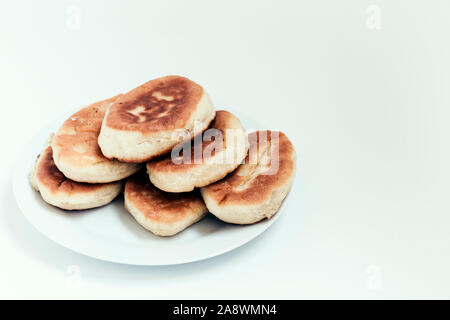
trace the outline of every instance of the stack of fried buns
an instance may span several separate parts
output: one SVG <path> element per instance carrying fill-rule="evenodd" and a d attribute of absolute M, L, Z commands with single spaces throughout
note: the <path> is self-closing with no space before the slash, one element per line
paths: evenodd
<path fill-rule="evenodd" d="M 252 224 L 266 218 L 270 219 L 278 210 L 291 187 L 295 176 L 296 155 L 292 144 L 282 131 L 261 130 L 248 133 L 234 114 L 224 110 L 216 111 L 210 98 L 202 86 L 184 77 L 178 76 L 167 76 L 149 81 L 125 94 L 92 104 L 83 108 L 68 118 L 46 143 L 30 173 L 30 183 L 48 204 L 67 210 L 81 210 L 107 205 L 123 191 L 124 197 L 124 206 L 140 225 L 159 236 L 172 236 L 192 225 L 210 213 L 225 222 L 236 224 Z"/>

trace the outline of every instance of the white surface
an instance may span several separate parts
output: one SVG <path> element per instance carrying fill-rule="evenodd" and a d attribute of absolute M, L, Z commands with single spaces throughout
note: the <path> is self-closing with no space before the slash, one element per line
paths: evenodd
<path fill-rule="evenodd" d="M 288 198 L 283 202 L 282 206 L 274 217 L 252 225 L 242 226 L 224 223 L 212 215 L 210 215 L 173 237 L 159 237 L 154 235 L 140 226 L 124 207 L 122 195 L 115 199 L 111 204 L 90 210 L 74 211 L 70 212 L 62 210 L 47 204 L 31 186 L 29 182 L 29 172 L 37 156 L 43 149 L 43 142 L 47 141 L 50 133 L 57 131 L 60 126 L 73 112 L 71 111 L 56 121 L 45 126 L 43 130 L 38 134 L 33 135 L 33 139 L 25 148 L 18 158 L 13 174 L 12 181 L 14 195 L 18 206 L 29 222 L 44 235 L 55 242 L 78 253 L 106 261 L 132 265 L 152 266 L 173 265 L 203 260 L 228 252 L 252 240 L 266 230 L 288 207 Z M 233 111 L 245 128 L 259 128 L 256 122 Z"/>
<path fill-rule="evenodd" d="M 450 298 L 450 231 L 450 146 L 450 44 L 448 39 L 450 2 L 446 0 L 426 1 L 395 0 L 301 1 L 53 1 L 2 1 L 0 13 L 1 52 L 0 71 L 2 127 L 0 245 L 0 298 L 237 298 Z M 293 142 L 299 156 L 297 177 L 289 199 L 294 209 L 285 212 L 269 230 L 247 245 L 216 258 L 185 265 L 166 267 L 132 267 L 97 261 L 69 251 L 49 241 L 28 224 L 14 202 L 10 180 L 14 162 L 32 134 L 61 112 L 130 89 L 147 80 L 165 74 L 183 74 L 204 85 L 217 106 L 229 106 L 257 116 L 259 122 L 284 131 Z M 377 4 L 381 10 L 381 30 L 375 31 L 366 28 L 367 6 Z M 67 6 L 77 3 L 81 9 L 81 29 L 69 30 L 66 26 Z"/>

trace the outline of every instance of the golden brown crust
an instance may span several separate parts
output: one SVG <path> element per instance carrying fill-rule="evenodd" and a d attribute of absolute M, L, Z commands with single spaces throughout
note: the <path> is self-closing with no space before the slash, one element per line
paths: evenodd
<path fill-rule="evenodd" d="M 40 155 L 37 164 L 35 174 L 36 179 L 52 193 L 63 192 L 63 193 L 72 194 L 89 193 L 104 187 L 109 184 L 98 184 L 80 183 L 66 178 L 61 171 L 58 170 L 53 160 L 52 153 L 52 149 L 49 145 Z"/>
<path fill-rule="evenodd" d="M 203 94 L 203 88 L 194 82 L 186 78 L 178 76 L 168 76 L 152 80 L 136 88 L 119 98 L 110 108 L 106 120 L 106 125 L 110 128 L 127 131 L 137 131 L 145 133 L 163 130 L 170 130 L 184 127 L 194 111 Z"/>
<path fill-rule="evenodd" d="M 201 165 L 202 161 L 206 160 L 205 154 L 196 153 L 194 150 L 194 145 L 195 137 L 194 140 L 187 142 L 192 145 L 190 154 L 191 160 L 187 162 L 176 163 L 172 161 L 171 154 L 164 158 L 147 163 L 147 171 L 149 169 L 161 172 L 178 171 L 183 171 L 190 167 Z M 222 148 L 226 146 L 226 130 L 232 127 L 231 121 L 238 121 L 236 117 L 228 111 L 221 110 L 216 112 L 216 117 L 207 130 L 213 129 L 215 134 L 219 134 L 222 138 L 222 143 L 213 139 L 210 141 L 203 139 L 202 142 L 202 150 L 206 150 L 206 147 L 216 142 L 218 146 L 222 146 Z M 211 148 L 212 152 L 206 155 L 211 158 L 217 152 L 221 151 L 217 148 Z M 183 159 L 183 151 L 181 150 L 178 158 Z"/>
<path fill-rule="evenodd" d="M 145 218 L 155 222 L 172 223 L 183 220 L 193 212 L 197 212 L 205 209 L 205 205 L 198 191 L 183 193 L 170 193 L 164 192 L 158 189 L 151 184 L 145 172 L 140 172 L 128 179 L 125 185 L 125 192 L 127 200 L 143 214 Z"/>
<path fill-rule="evenodd" d="M 116 96 L 90 105 L 73 114 L 70 118 L 65 121 L 56 134 L 53 139 L 53 146 L 58 148 L 58 155 L 67 159 L 79 160 L 82 156 L 83 163 L 94 163 L 108 160 L 102 153 L 97 141 L 105 113 L 108 107 L 121 95 Z"/>
<path fill-rule="evenodd" d="M 286 135 L 279 131 L 278 142 L 273 137 L 274 131 L 259 131 L 249 134 L 250 149 L 244 163 L 232 173 L 223 179 L 202 189 L 205 193 L 219 205 L 242 204 L 256 204 L 264 202 L 269 198 L 274 190 L 283 185 L 290 179 L 295 171 L 295 151 L 292 144 L 286 136 Z M 276 150 L 278 145 L 279 152 L 277 168 L 275 161 L 277 161 L 270 150 Z M 279 169 L 273 174 L 260 174 L 267 169 L 266 173 L 275 168 Z M 267 139 L 261 139 L 261 137 L 267 137 Z"/>

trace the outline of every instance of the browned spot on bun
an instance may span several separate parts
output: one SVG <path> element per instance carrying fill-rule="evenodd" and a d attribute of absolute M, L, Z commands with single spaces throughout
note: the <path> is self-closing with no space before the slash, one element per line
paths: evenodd
<path fill-rule="evenodd" d="M 49 145 L 40 155 L 38 160 L 35 175 L 36 173 L 36 179 L 51 192 L 54 193 L 61 192 L 70 194 L 75 193 L 79 194 L 84 192 L 88 193 L 99 189 L 105 186 L 107 184 L 96 184 L 80 183 L 66 178 L 61 171 L 59 171 L 55 164 L 53 160 L 52 153 L 52 149 Z"/>
<path fill-rule="evenodd" d="M 142 171 L 128 179 L 125 186 L 125 195 L 128 202 L 138 209 L 145 218 L 154 222 L 172 223 L 183 220 L 194 212 L 202 211 L 206 211 L 205 205 L 198 191 L 183 193 L 168 193 L 160 190 L 151 184 L 146 173 Z"/>
<path fill-rule="evenodd" d="M 258 131 L 249 134 L 250 149 L 244 163 L 228 176 L 221 180 L 204 188 L 204 192 L 219 205 L 239 204 L 248 205 L 260 203 L 265 201 L 271 197 L 273 191 L 284 184 L 291 179 L 295 169 L 295 152 L 293 146 L 287 137 L 282 132 L 266 131 Z M 278 149 L 279 151 L 277 160 L 272 151 Z M 272 136 L 273 133 L 278 134 L 278 142 Z M 277 169 L 268 174 L 271 169 Z M 268 138 L 260 140 L 263 136 Z"/>
<path fill-rule="evenodd" d="M 178 76 L 167 76 L 159 79 L 152 80 L 134 89 L 121 97 L 114 103 L 110 109 L 106 120 L 108 127 L 120 130 L 138 130 L 141 132 L 149 132 L 163 130 L 169 130 L 183 127 L 194 111 L 203 93 L 203 88 L 194 82 L 186 78 Z"/>

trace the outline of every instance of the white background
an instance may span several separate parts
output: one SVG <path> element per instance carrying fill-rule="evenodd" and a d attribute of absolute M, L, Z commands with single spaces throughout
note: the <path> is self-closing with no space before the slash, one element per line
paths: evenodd
<path fill-rule="evenodd" d="M 56 1 L 2 1 L 0 8 L 0 83 L 1 133 L 0 298 L 7 298 L 421 298 L 450 298 L 450 203 L 450 89 L 450 1 L 366 1 L 362 0 L 330 1 Z M 299 156 L 297 177 L 290 197 L 291 207 L 266 233 L 247 245 L 225 255 L 201 262 L 169 267 L 134 267 L 97 261 L 69 251 L 49 241 L 28 224 L 17 207 L 12 194 L 10 176 L 16 157 L 33 134 L 64 111 L 126 91 L 148 80 L 167 74 L 185 75 L 204 86 L 219 109 L 229 106 L 253 117 L 268 127 L 283 130 L 293 142 Z M 370 5 L 377 5 L 381 13 L 380 31 L 366 26 L 372 11 L 365 12 Z M 74 281 L 70 265 L 80 269 L 79 286 Z M 81 13 L 79 29 L 73 15 L 79 7 Z"/>

